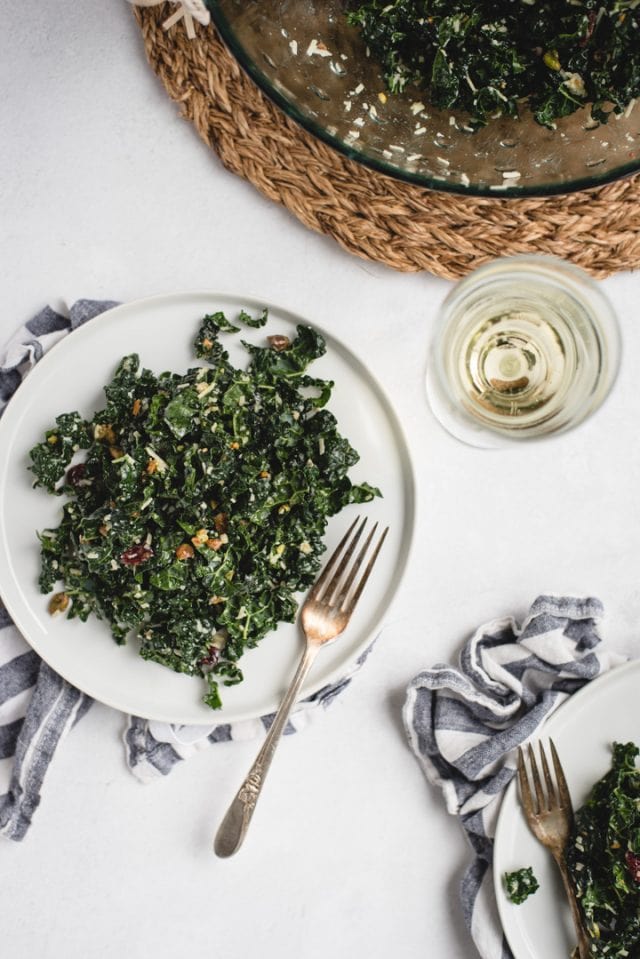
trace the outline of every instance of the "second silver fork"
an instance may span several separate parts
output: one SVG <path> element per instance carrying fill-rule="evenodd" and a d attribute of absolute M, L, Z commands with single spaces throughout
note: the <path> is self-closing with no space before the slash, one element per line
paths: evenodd
<path fill-rule="evenodd" d="M 542 743 L 538 743 L 544 779 L 544 788 L 532 746 L 528 745 L 528 755 L 533 783 L 532 787 L 527 773 L 523 750 L 519 746 L 517 769 L 521 800 L 526 820 L 535 837 L 549 850 L 559 869 L 571 911 L 578 942 L 577 949 L 579 959 L 587 959 L 590 955 L 589 941 L 565 857 L 565 852 L 573 824 L 573 808 L 565 776 L 554 743 L 550 740 L 550 746 L 555 782 Z"/>

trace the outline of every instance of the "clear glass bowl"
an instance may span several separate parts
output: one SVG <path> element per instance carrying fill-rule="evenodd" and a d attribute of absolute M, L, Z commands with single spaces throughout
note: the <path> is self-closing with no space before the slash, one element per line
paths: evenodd
<path fill-rule="evenodd" d="M 350 158 L 390 176 L 441 191 L 486 196 L 540 196 L 594 187 L 640 170 L 640 105 L 600 126 L 589 122 L 588 108 L 560 121 L 554 131 L 538 125 L 527 112 L 520 120 L 498 119 L 476 133 L 465 130 L 465 116 L 431 109 L 422 94 L 408 90 L 401 95 L 388 95 L 377 64 L 368 57 L 358 30 L 345 23 L 345 0 L 207 0 L 214 22 L 231 51 L 261 89 L 303 127 Z"/>

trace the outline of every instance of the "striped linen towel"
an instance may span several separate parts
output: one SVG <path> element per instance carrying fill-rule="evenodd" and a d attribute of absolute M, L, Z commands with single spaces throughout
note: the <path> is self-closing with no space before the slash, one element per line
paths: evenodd
<path fill-rule="evenodd" d="M 616 654 L 599 650 L 598 624 L 604 612 L 599 599 L 539 596 L 520 627 L 512 618 L 497 619 L 479 628 L 462 649 L 458 668 L 440 664 L 417 675 L 409 686 L 403 715 L 409 742 L 429 782 L 441 788 L 448 812 L 458 816 L 472 848 L 473 859 L 461 882 L 460 895 L 464 920 L 483 959 L 513 959 L 501 929 L 493 887 L 492 858 L 496 821 L 504 791 L 515 773 L 515 748 L 537 734 L 543 721 L 576 690 L 624 659 Z"/>
<path fill-rule="evenodd" d="M 27 833 L 40 800 L 47 769 L 65 735 L 82 717 L 92 705 L 92 700 L 65 681 L 37 656 L 20 635 L 0 601 L 0 835 L 21 841 Z M 273 715 L 231 724 L 212 724 L 208 726 L 181 726 L 149 721 L 133 716 L 127 717 L 124 738 L 127 765 L 137 778 L 145 782 L 167 774 L 179 763 L 198 750 L 219 742 L 258 737 L 271 725 Z M 27 374 L 53 344 L 84 323 L 116 305 L 113 301 L 78 300 L 71 308 L 68 317 L 47 307 L 17 331 L 0 356 L 0 414 Z M 340 680 L 323 688 L 299 704 L 285 728 L 285 735 L 299 731 L 349 685 L 353 676 L 367 658 L 370 646 Z"/>

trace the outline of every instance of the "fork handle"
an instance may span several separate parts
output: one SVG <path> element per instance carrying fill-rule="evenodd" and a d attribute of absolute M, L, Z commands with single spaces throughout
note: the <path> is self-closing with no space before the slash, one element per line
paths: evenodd
<path fill-rule="evenodd" d="M 240 787 L 217 831 L 214 843 L 214 852 L 220 857 L 225 858 L 231 856 L 240 848 L 249 826 L 268 771 L 287 720 L 306 676 L 321 646 L 308 644 L 298 664 L 296 672 L 268 731 L 266 738 L 247 776 Z"/>
<path fill-rule="evenodd" d="M 557 857 L 556 862 L 560 871 L 565 890 L 570 906 L 575 929 L 578 940 L 577 946 L 579 959 L 588 959 L 591 955 L 589 941 L 584 928 L 584 924 L 582 916 L 564 857 Z"/>

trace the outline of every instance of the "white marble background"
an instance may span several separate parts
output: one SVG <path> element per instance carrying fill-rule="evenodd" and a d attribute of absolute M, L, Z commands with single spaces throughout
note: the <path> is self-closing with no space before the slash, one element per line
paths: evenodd
<path fill-rule="evenodd" d="M 144 60 L 141 41 L 129 7 L 120 0 L 50 1 L 3 4 L 0 53 L 0 339 L 47 303 L 90 296 L 129 300 L 149 294 L 209 287 L 259 295 L 321 322 L 356 349 L 389 391 L 410 438 L 420 485 L 417 548 L 392 619 L 371 660 L 349 692 L 313 727 L 283 743 L 244 852 L 232 861 L 217 861 L 209 850 L 212 832 L 256 750 L 255 743 L 221 745 L 191 760 L 166 780 L 144 788 L 125 770 L 120 742 L 122 716 L 97 704 L 57 755 L 32 832 L 21 846 L 3 842 L 0 855 L 0 950 L 10 959 L 116 959 L 246 957 L 319 959 L 327 956 L 408 959 L 424 955 L 470 959 L 475 955 L 456 904 L 456 888 L 467 856 L 464 839 L 421 774 L 405 743 L 399 715 L 407 681 L 423 666 L 454 658 L 459 644 L 478 623 L 504 613 L 522 614 L 539 591 L 597 593 L 607 606 L 606 640 L 631 656 L 639 652 L 640 580 L 640 390 L 634 357 L 640 356 L 640 278 L 627 273 L 604 284 L 621 317 L 625 360 L 611 401 L 586 427 L 554 442 L 493 454 L 464 447 L 443 433 L 426 408 L 423 392 L 424 357 L 435 312 L 450 284 L 427 276 L 400 275 L 350 256 L 328 239 L 308 232 L 284 210 L 262 198 L 250 185 L 226 173 L 169 101 Z"/>

